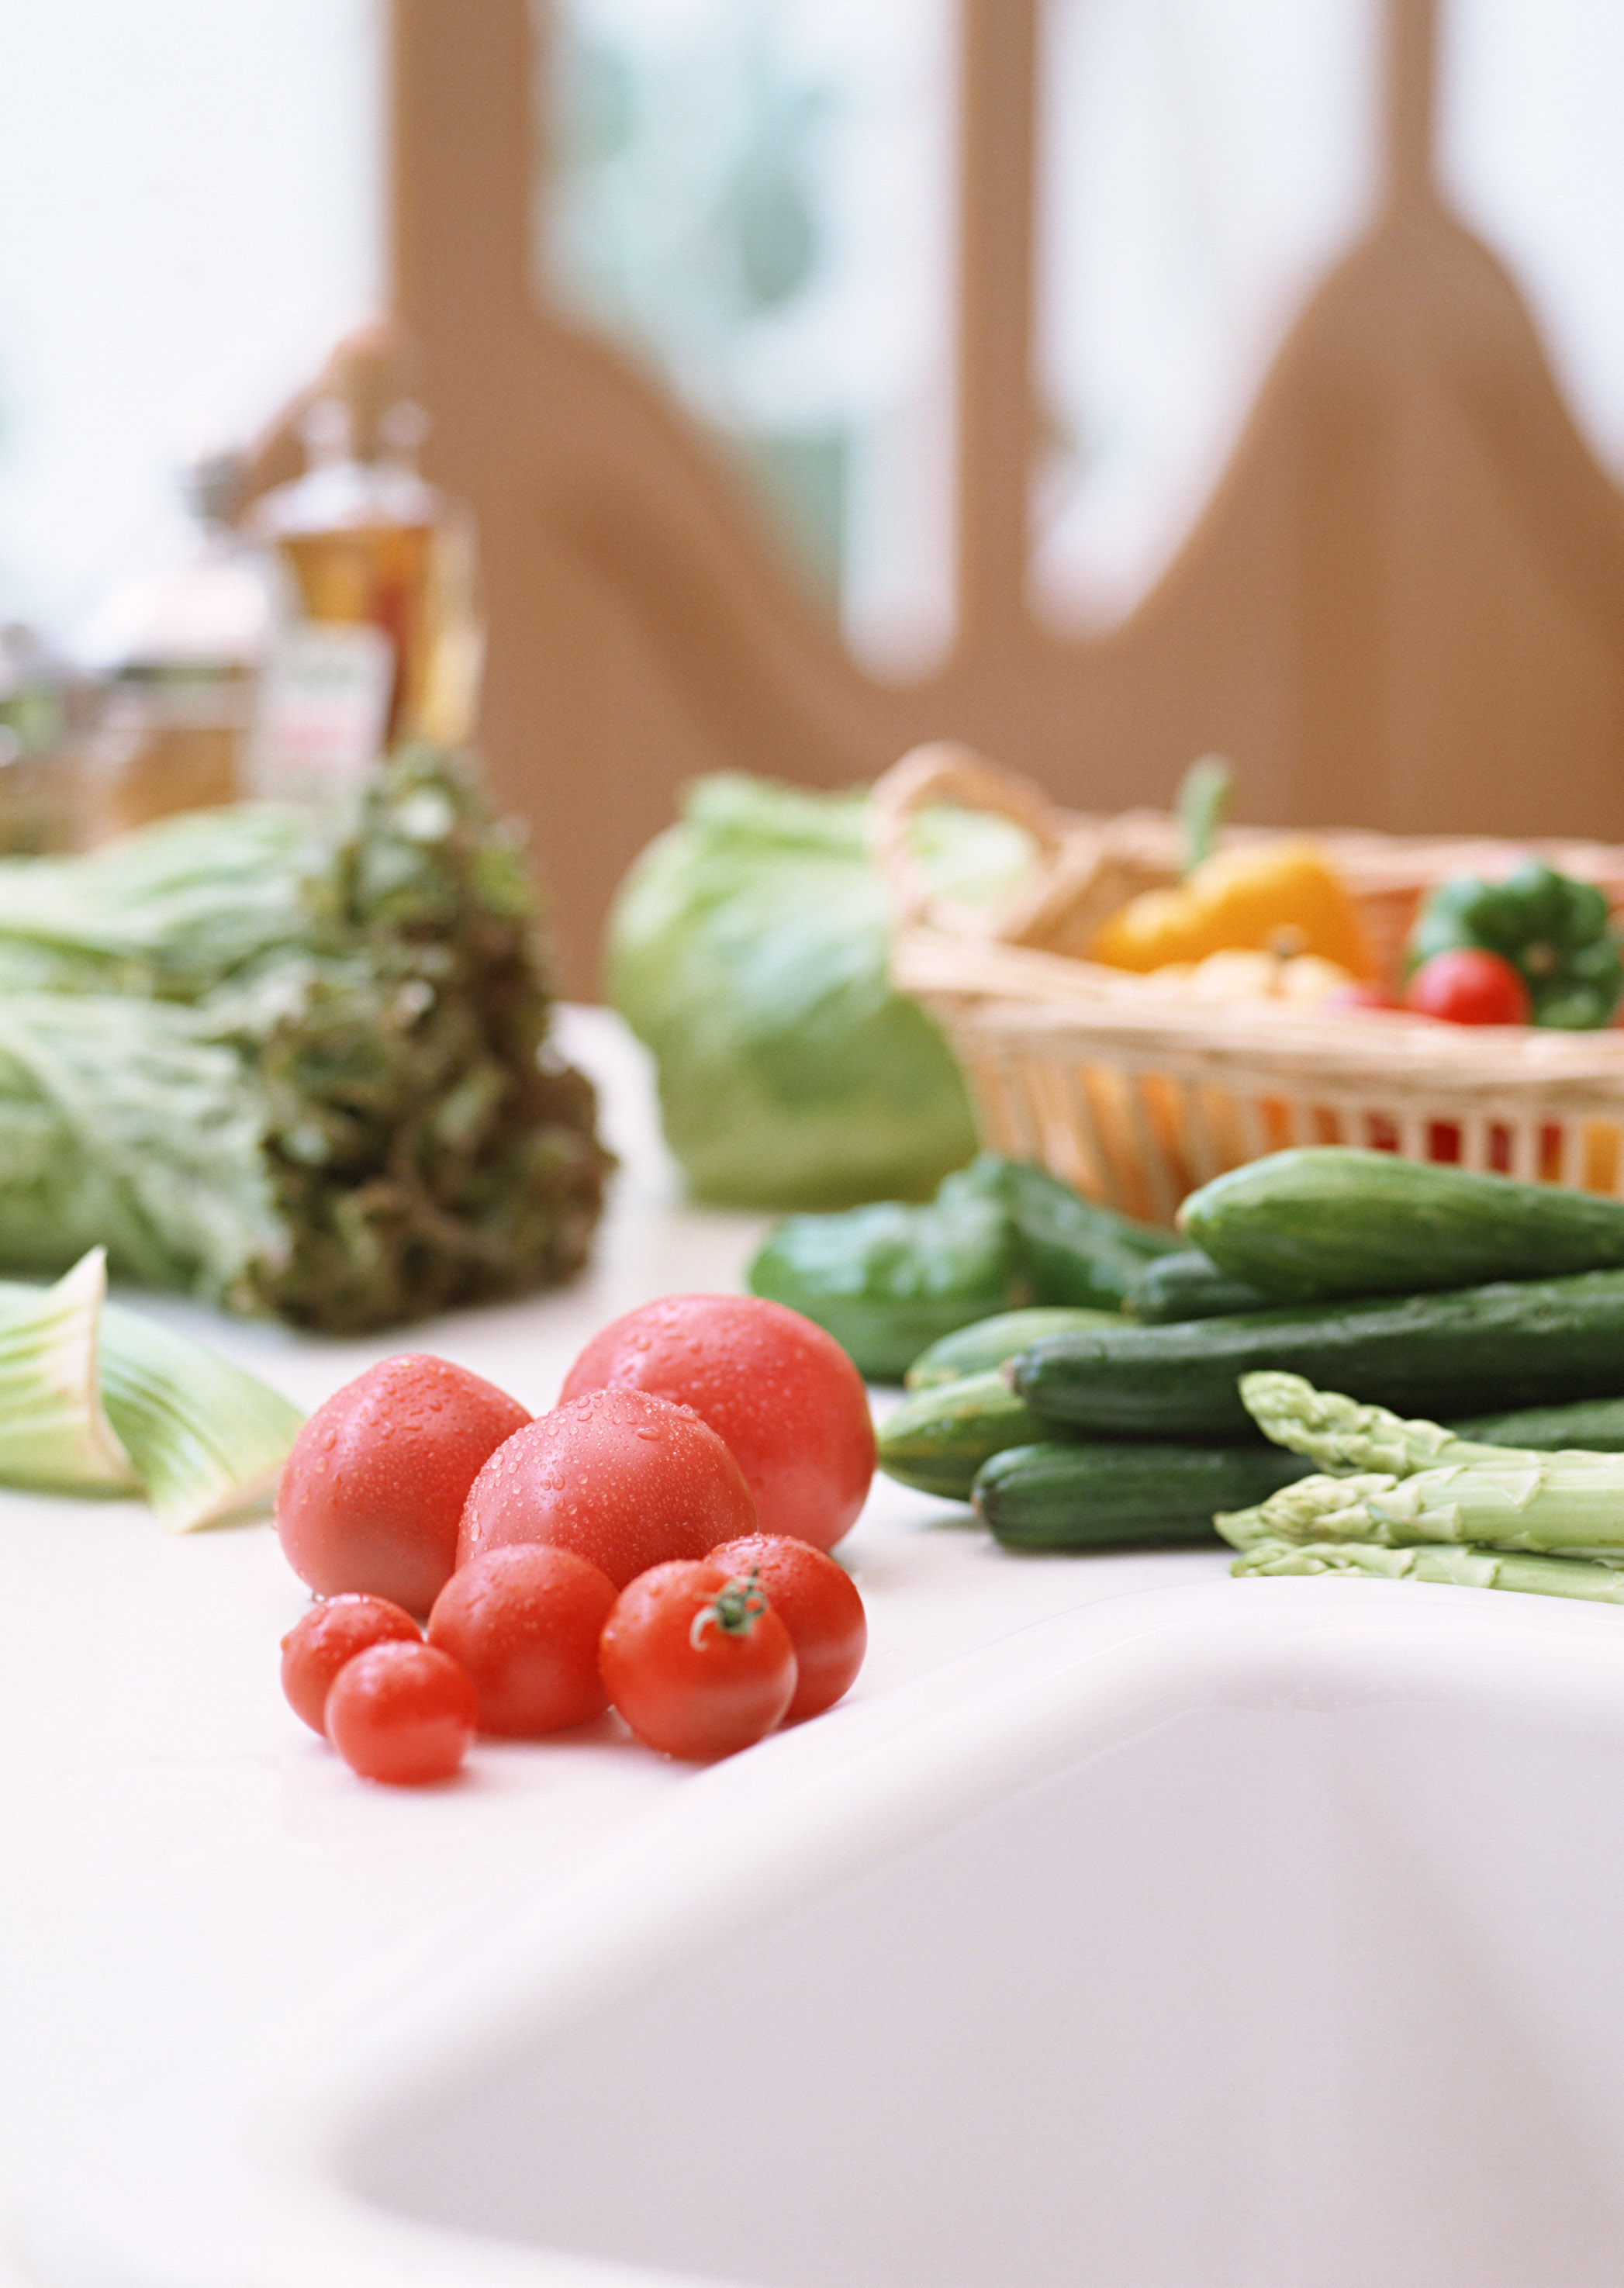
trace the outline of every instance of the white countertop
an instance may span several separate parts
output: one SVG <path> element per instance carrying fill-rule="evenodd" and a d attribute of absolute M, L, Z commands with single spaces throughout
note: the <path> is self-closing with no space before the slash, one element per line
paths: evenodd
<path fill-rule="evenodd" d="M 29 2214 L 126 2136 L 171 2079 L 218 2079 L 223 2102 L 321 2012 L 383 2005 L 573 1876 L 706 1775 L 667 1763 L 630 1744 L 614 1718 L 554 1744 L 478 1744 L 461 1778 L 438 1789 L 392 1791 L 358 1781 L 291 1715 L 278 1688 L 278 1640 L 306 1603 L 267 1522 L 173 1539 L 139 1505 L 0 1495 L 0 1569 L 5 1587 L 0 1671 L 0 1919 L 5 1979 L 0 2102 L 0 2284 L 36 2280 L 24 2252 Z M 606 1088 L 606 1134 L 624 1160 L 590 1272 L 572 1290 L 508 1307 L 457 1315 L 387 1340 L 327 1342 L 224 1320 L 169 1299 L 133 1299 L 242 1360 L 309 1408 L 377 1357 L 405 1347 L 442 1352 L 543 1409 L 584 1339 L 606 1320 L 661 1292 L 737 1288 L 763 1221 L 683 1210 L 654 1129 L 648 1076 L 639 1053 L 600 1012 L 564 1012 L 566 1045 Z M 870 1656 L 850 1700 L 856 1707 L 1052 1615 L 1128 1592 L 1219 1578 L 1221 1553 L 1019 1559 L 996 1550 L 963 1511 L 880 1482 L 843 1550 L 869 1609 Z"/>

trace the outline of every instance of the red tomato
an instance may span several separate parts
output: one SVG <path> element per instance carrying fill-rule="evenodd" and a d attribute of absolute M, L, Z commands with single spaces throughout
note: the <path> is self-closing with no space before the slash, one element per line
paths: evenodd
<path fill-rule="evenodd" d="M 1406 1006 L 1415 1013 L 1457 1024 L 1479 1025 L 1522 1024 L 1529 1021 L 1530 1004 L 1527 989 L 1516 968 L 1498 954 L 1463 947 L 1432 955 L 1415 970 L 1406 989 Z"/>
<path fill-rule="evenodd" d="M 324 1714 L 326 1734 L 343 1758 L 360 1776 L 394 1784 L 420 1784 L 449 1777 L 459 1768 L 477 1726 L 478 1706 L 473 1685 L 454 1659 L 424 1642 L 377 1642 L 354 1656 L 339 1672 L 328 1694 Z"/>
<path fill-rule="evenodd" d="M 740 1468 L 720 1437 L 691 1410 L 642 1391 L 599 1388 L 535 1418 L 489 1457 L 469 1491 L 456 1546 L 459 1566 L 491 1548 L 516 1542 L 544 1542 L 568 1548 L 600 1568 L 619 1589 L 650 1567 L 673 1558 L 698 1558 L 719 1542 L 755 1529 L 754 1505 Z"/>
<path fill-rule="evenodd" d="M 611 1700 L 636 1736 L 647 1745 L 684 1760 L 704 1760 L 731 1753 L 761 1738 L 782 1719 L 796 1688 L 796 1656 L 788 1632 L 761 1593 L 717 1563 L 687 1561 L 659 1564 L 623 1588 L 604 1628 L 599 1648 L 600 1670 Z"/>
<path fill-rule="evenodd" d="M 710 1553 L 709 1561 L 741 1577 L 754 1570 L 772 1609 L 783 1622 L 794 1646 L 797 1667 L 797 1689 L 782 1721 L 796 1722 L 822 1712 L 844 1695 L 860 1672 L 866 1648 L 867 1627 L 863 1601 L 852 1578 L 833 1558 L 799 1540 L 762 1533 L 724 1545 Z"/>
<path fill-rule="evenodd" d="M 387 1598 L 416 1614 L 425 1614 L 455 1566 L 459 1520 L 471 1484 L 491 1453 L 531 1418 L 527 1409 L 476 1374 L 438 1357 L 404 1355 L 383 1361 L 345 1386 L 308 1418 L 294 1444 L 279 1486 L 275 1520 L 284 1552 L 296 1572 L 321 1596 L 356 1591 Z"/>
<path fill-rule="evenodd" d="M 326 1696 L 342 1666 L 369 1645 L 386 1641 L 421 1641 L 419 1624 L 400 1606 L 374 1596 L 347 1593 L 314 1605 L 281 1640 L 281 1680 L 287 1700 L 304 1721 L 319 1733 L 322 1731 Z"/>
<path fill-rule="evenodd" d="M 428 1642 L 456 1661 L 473 1681 L 481 1731 L 531 1738 L 589 1721 L 607 1707 L 607 1696 L 598 1670 L 598 1641 L 617 1595 L 615 1586 L 599 1569 L 569 1549 L 545 1544 L 519 1544 L 490 1548 L 456 1572 L 436 1599 L 428 1624 Z"/>
<path fill-rule="evenodd" d="M 562 1389 L 564 1401 L 606 1385 L 640 1388 L 691 1406 L 727 1442 L 749 1485 L 762 1531 L 792 1537 L 828 1550 L 848 1531 L 862 1507 L 875 1466 L 875 1439 L 864 1384 L 850 1358 L 832 1337 L 803 1315 L 776 1302 L 749 1297 L 686 1293 L 661 1299 L 614 1322 L 591 1339 L 570 1370 Z"/>

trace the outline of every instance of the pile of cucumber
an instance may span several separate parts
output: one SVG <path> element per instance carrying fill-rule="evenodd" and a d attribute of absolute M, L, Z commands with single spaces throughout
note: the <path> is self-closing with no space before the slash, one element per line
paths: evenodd
<path fill-rule="evenodd" d="M 1240 1375 L 1280 1368 L 1355 1399 L 1447 1423 L 1475 1438 L 1530 1448 L 1624 1451 L 1624 1201 L 1342 1148 L 1304 1148 L 1252 1162 L 1193 1193 L 1179 1212 L 1184 1250 L 1149 1257 L 1120 1308 L 1002 1312 L 930 1346 L 907 1370 L 908 1396 L 880 1429 L 881 1468 L 907 1483 L 973 1504 L 1000 1541 L 1023 1548 L 1078 1548 L 1151 1541 L 1214 1542 L 1213 1513 L 1252 1506 L 1311 1466 L 1264 1442 L 1238 1396 Z"/>

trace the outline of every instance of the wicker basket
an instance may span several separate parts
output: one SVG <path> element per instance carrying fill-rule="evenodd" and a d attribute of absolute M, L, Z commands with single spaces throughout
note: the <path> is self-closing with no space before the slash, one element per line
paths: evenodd
<path fill-rule="evenodd" d="M 1624 1193 L 1624 1031 L 1567 1033 L 1518 1028 L 1453 1028 L 1377 1011 L 1325 1014 L 1279 1002 L 1205 1003 L 1077 957 L 1105 914 L 1137 890 L 1176 879 L 1174 822 L 1153 812 L 1105 820 L 1056 811 L 1039 790 L 956 747 L 935 746 L 908 755 L 875 786 L 875 848 L 898 909 L 893 979 L 938 1016 L 963 1065 L 985 1140 L 993 1148 L 1039 1161 L 1094 1198 L 1166 1225 L 1186 1192 L 1231 1166 L 1290 1144 L 1345 1142 L 1594 1190 Z M 1566 873 L 1594 880 L 1624 910 L 1624 850 L 1601 846 L 1427 840 L 1333 831 L 1315 836 L 1357 897 L 1374 960 L 1393 977 L 1420 898 L 1433 883 L 1464 871 L 1501 876 L 1533 848 Z M 1037 854 L 1029 879 L 997 909 L 956 907 L 931 894 L 914 862 L 909 822 L 915 810 L 939 802 L 979 808 L 1015 820 L 1032 834 Z"/>

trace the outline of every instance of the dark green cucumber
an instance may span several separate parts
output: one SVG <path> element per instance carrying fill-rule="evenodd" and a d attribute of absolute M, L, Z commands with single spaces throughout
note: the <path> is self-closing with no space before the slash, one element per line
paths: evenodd
<path fill-rule="evenodd" d="M 1449 1426 L 1461 1436 L 1489 1443 L 1550 1451 L 1578 1450 L 1602 1452 L 1624 1452 L 1624 1397 L 1606 1398 L 1487 1415 L 1455 1422 Z"/>
<path fill-rule="evenodd" d="M 1270 1156 L 1229 1172 L 1188 1196 L 1178 1212 L 1180 1227 L 1220 1268 L 1279 1302 L 1454 1290 L 1505 1279 L 1545 1279 L 1624 1266 L 1624 1200 L 1401 1158 L 1390 1153 L 1309 1146 Z"/>
<path fill-rule="evenodd" d="M 1074 1306 L 1039 1306 L 998 1314 L 956 1331 L 932 1344 L 914 1361 L 903 1379 L 910 1391 L 928 1389 L 992 1371 L 1046 1335 L 1120 1323 L 1121 1314 Z"/>
<path fill-rule="evenodd" d="M 1133 1544 L 1219 1544 L 1212 1520 L 1217 1512 L 1254 1507 L 1280 1488 L 1313 1471 L 1312 1462 L 1268 1445 L 1234 1449 L 1090 1441 L 1026 1444 L 1002 1450 L 986 1462 L 974 1481 L 973 1505 L 998 1541 L 1013 1549 L 1077 1550 Z"/>
<path fill-rule="evenodd" d="M 1015 1395 L 1000 1372 L 992 1371 L 919 1392 L 906 1400 L 881 1423 L 877 1434 L 879 1468 L 901 1482 L 950 1499 L 968 1500 L 978 1469 L 1002 1449 L 1058 1434 L 1040 1422 Z"/>
<path fill-rule="evenodd" d="M 1583 1398 L 1624 1396 L 1624 1271 L 1612 1270 L 1546 1281 L 1498 1283 L 1447 1293 L 1304 1306 L 1161 1326 L 1131 1324 L 1042 1340 L 1007 1369 L 1018 1394 L 1043 1419 L 1094 1435 L 1245 1442 L 1249 1422 L 1235 1386 L 1241 1374 L 1265 1366 L 1300 1373 L 1321 1388 L 1438 1421 Z"/>
<path fill-rule="evenodd" d="M 1269 1307 L 1271 1299 L 1248 1283 L 1233 1278 L 1198 1249 L 1185 1249 L 1161 1257 L 1146 1266 L 1129 1290 L 1124 1307 L 1134 1318 L 1145 1324 L 1170 1323 Z"/>

